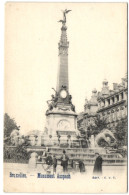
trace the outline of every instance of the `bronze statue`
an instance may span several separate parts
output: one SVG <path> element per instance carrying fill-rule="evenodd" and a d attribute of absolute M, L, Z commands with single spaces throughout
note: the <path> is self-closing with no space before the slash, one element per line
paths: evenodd
<path fill-rule="evenodd" d="M 65 9 L 66 10 L 62 10 L 63 14 L 63 20 L 59 20 L 58 22 L 62 22 L 62 24 L 65 24 L 66 22 L 66 14 L 71 11 L 73 10 L 69 10 Z"/>

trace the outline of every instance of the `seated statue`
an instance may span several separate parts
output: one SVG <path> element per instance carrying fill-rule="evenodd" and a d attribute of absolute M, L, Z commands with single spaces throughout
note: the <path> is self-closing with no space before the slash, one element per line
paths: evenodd
<path fill-rule="evenodd" d="M 71 109 L 74 113 L 75 111 L 75 107 L 72 103 L 71 105 Z"/>

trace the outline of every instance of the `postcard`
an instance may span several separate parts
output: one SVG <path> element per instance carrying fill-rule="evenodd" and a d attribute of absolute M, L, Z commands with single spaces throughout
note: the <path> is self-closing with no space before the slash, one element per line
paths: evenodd
<path fill-rule="evenodd" d="M 3 143 L 4 153 L 4 192 L 24 192 L 57 193 L 127 193 L 127 147 L 128 137 L 127 106 L 128 102 L 127 93 L 128 86 L 127 65 L 127 3 L 65 3 L 7 2 L 5 5 L 5 23 L 4 90 L 5 105 L 4 106 L 4 139 Z"/>

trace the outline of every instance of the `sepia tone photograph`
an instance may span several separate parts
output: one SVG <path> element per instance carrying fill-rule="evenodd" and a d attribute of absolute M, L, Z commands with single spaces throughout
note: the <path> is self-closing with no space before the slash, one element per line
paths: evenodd
<path fill-rule="evenodd" d="M 127 187 L 128 115 L 127 107 L 128 103 L 127 47 L 127 3 L 51 3 L 7 2 L 5 8 L 4 73 L 4 119 L 3 162 L 4 192 L 24 192 L 57 193 L 127 193 Z"/>

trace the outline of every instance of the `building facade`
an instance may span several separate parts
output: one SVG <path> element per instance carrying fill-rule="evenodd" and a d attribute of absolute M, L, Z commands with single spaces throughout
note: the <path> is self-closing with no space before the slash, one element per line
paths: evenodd
<path fill-rule="evenodd" d="M 85 99 L 84 112 L 82 112 L 79 114 L 77 120 L 78 118 L 78 129 L 81 131 L 87 131 L 88 126 L 92 125 L 94 124 L 94 120 L 97 114 L 98 108 L 97 91 L 95 88 L 92 92 L 92 95 L 90 100 L 88 102 L 87 98 Z"/>
<path fill-rule="evenodd" d="M 120 120 L 125 120 L 123 119 L 127 118 L 127 104 L 128 100 L 127 95 L 127 77 L 123 78 L 122 77 L 122 81 L 120 84 L 114 83 L 113 84 L 113 90 L 110 90 L 108 85 L 108 81 L 106 80 L 103 81 L 102 85 L 102 89 L 101 91 L 97 93 L 98 92 L 94 89 L 92 92 L 92 95 L 90 100 L 88 101 L 87 99 L 85 100 L 84 111 L 78 115 L 78 127 L 80 131 L 83 130 L 87 131 L 88 126 L 94 124 L 94 120 L 97 115 L 99 115 L 101 119 L 105 119 L 107 126 L 107 127 L 113 131 L 116 126 Z"/>
<path fill-rule="evenodd" d="M 127 100 L 128 102 L 127 95 L 127 78 L 122 78 L 122 82 L 120 84 L 114 83 L 113 84 L 113 90 L 109 90 L 108 87 L 108 82 L 104 82 L 103 85 L 104 85 L 103 87 L 107 93 L 108 94 L 103 94 L 103 89 L 101 93 L 98 93 L 98 109 L 97 113 L 99 114 L 101 119 L 105 118 L 107 123 L 107 126 L 112 129 L 117 125 L 119 121 L 127 117 Z"/>

